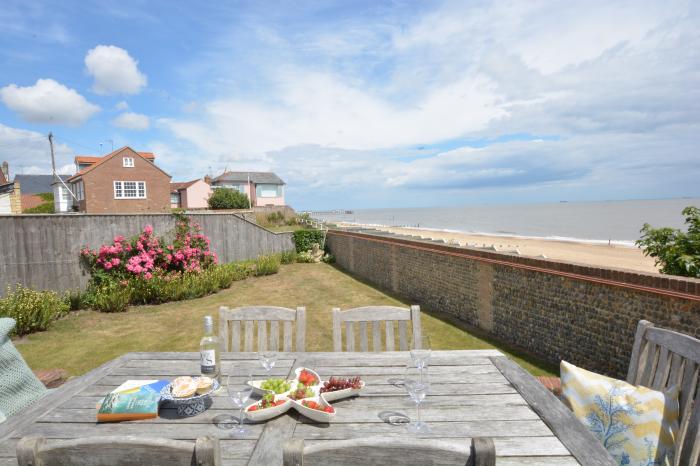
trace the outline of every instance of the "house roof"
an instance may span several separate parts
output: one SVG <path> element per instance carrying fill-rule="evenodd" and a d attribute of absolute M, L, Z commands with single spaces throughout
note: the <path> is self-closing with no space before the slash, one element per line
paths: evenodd
<path fill-rule="evenodd" d="M 215 182 L 225 181 L 246 182 L 249 180 L 256 184 L 276 184 L 283 185 L 286 183 L 273 172 L 234 172 L 228 171 L 212 180 Z"/>
<path fill-rule="evenodd" d="M 146 154 L 150 154 L 153 159 L 156 157 L 152 153 L 148 152 L 137 152 L 127 146 L 125 146 L 110 153 L 102 157 L 98 161 L 87 167 L 86 167 L 79 171 L 67 180 L 71 182 L 84 175 L 92 171 L 97 167 L 101 165 L 108 160 L 126 150 L 128 150 L 134 153 L 147 160 L 150 160 Z M 168 176 L 170 175 L 153 163 L 152 166 Z"/>
<path fill-rule="evenodd" d="M 52 185 L 54 181 L 54 175 L 23 175 L 15 175 L 14 181 L 20 183 L 20 187 L 22 194 L 30 194 L 47 193 L 53 191 Z M 65 181 L 71 177 L 68 175 L 59 175 L 61 179 Z"/>
<path fill-rule="evenodd" d="M 170 185 L 171 193 L 175 193 L 179 192 L 179 190 L 185 189 L 191 186 L 197 182 L 198 181 L 200 181 L 200 179 L 195 179 L 195 180 L 184 182 L 178 182 L 170 183 Z"/>
<path fill-rule="evenodd" d="M 97 156 L 86 156 L 88 155 L 81 156 L 79 155 L 74 158 L 76 164 L 82 164 L 89 163 L 91 164 L 96 163 L 103 159 L 103 157 Z M 136 152 L 140 155 L 151 162 L 155 159 L 155 155 L 151 152 Z"/>

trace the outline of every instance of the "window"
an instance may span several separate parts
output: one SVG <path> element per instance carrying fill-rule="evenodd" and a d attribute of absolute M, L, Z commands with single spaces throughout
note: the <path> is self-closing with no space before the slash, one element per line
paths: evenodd
<path fill-rule="evenodd" d="M 144 199 L 147 197 L 146 192 L 146 183 L 143 181 L 114 181 L 114 199 Z"/>
<path fill-rule="evenodd" d="M 59 187 L 61 195 L 62 200 L 67 203 L 70 201 L 71 197 L 69 191 L 65 187 L 61 186 L 62 187 Z"/>
<path fill-rule="evenodd" d="M 123 157 L 123 167 L 134 167 L 134 158 L 130 157 Z"/>
<path fill-rule="evenodd" d="M 178 193 L 171 193 L 170 198 L 171 206 L 175 206 L 179 207 L 180 205 L 180 194 Z"/>
<path fill-rule="evenodd" d="M 73 188 L 78 201 L 84 200 L 84 186 L 82 180 L 73 184 Z"/>
<path fill-rule="evenodd" d="M 256 193 L 257 197 L 278 197 L 282 196 L 281 191 L 282 186 L 273 184 L 258 184 L 256 187 Z"/>

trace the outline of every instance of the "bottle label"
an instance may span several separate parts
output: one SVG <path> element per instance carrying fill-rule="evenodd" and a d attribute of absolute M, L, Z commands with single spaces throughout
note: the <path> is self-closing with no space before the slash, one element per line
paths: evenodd
<path fill-rule="evenodd" d="M 215 350 L 203 350 L 200 352 L 201 362 L 201 374 L 216 374 Z"/>

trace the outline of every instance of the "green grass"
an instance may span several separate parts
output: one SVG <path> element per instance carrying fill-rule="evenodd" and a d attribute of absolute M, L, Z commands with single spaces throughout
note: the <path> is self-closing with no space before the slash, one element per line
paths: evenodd
<path fill-rule="evenodd" d="M 292 264 L 282 266 L 278 274 L 247 279 L 233 283 L 230 289 L 199 299 L 152 306 L 131 307 L 126 313 L 102 313 L 91 311 L 75 312 L 55 323 L 49 331 L 33 334 L 14 342 L 32 369 L 64 368 L 71 375 L 79 375 L 125 353 L 135 351 L 197 351 L 202 328 L 203 316 L 210 314 L 217 317 L 219 306 L 274 305 L 294 308 L 303 304 L 307 309 L 307 351 L 332 351 L 331 307 L 349 308 L 358 306 L 387 304 L 404 306 L 409 304 L 369 286 L 329 265 L 323 264 Z M 422 320 L 423 331 L 430 336 L 433 349 L 499 349 L 513 358 L 534 375 L 553 375 L 555 368 L 537 362 L 516 351 L 505 348 L 467 331 L 451 318 L 431 314 L 424 308 Z"/>
<path fill-rule="evenodd" d="M 304 227 L 300 225 L 283 225 L 279 226 L 265 226 L 263 227 L 271 231 L 279 233 L 282 232 L 293 232 L 302 229 L 304 229 Z"/>

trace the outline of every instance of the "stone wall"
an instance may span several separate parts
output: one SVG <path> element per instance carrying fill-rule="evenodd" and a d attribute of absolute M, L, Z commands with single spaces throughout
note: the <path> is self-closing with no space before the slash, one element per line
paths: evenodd
<path fill-rule="evenodd" d="M 140 233 L 145 225 L 152 225 L 157 235 L 164 235 L 175 227 L 175 216 L 168 214 L 91 215 L 87 214 L 67 214 L 63 215 L 24 215 L 0 216 L 0 297 L 4 294 L 7 286 L 19 283 L 35 289 L 52 289 L 60 291 L 85 286 L 88 278 L 79 265 L 79 252 L 82 247 L 98 248 L 101 244 L 110 243 L 116 234 L 129 237 Z M 294 249 L 291 233 L 273 233 L 237 215 L 212 213 L 192 213 L 187 216 L 201 225 L 203 231 L 211 240 L 211 249 L 216 252 L 223 263 L 255 258 L 259 255 L 281 252 Z"/>
<path fill-rule="evenodd" d="M 530 258 L 416 240 L 330 230 L 326 240 L 339 266 L 379 287 L 396 293 L 427 310 L 446 312 L 504 342 L 522 349 L 550 363 L 557 364 L 563 359 L 588 369 L 619 377 L 625 377 L 637 323 L 641 319 L 647 319 L 659 326 L 674 329 L 700 338 L 700 280 L 639 273 Z"/>

